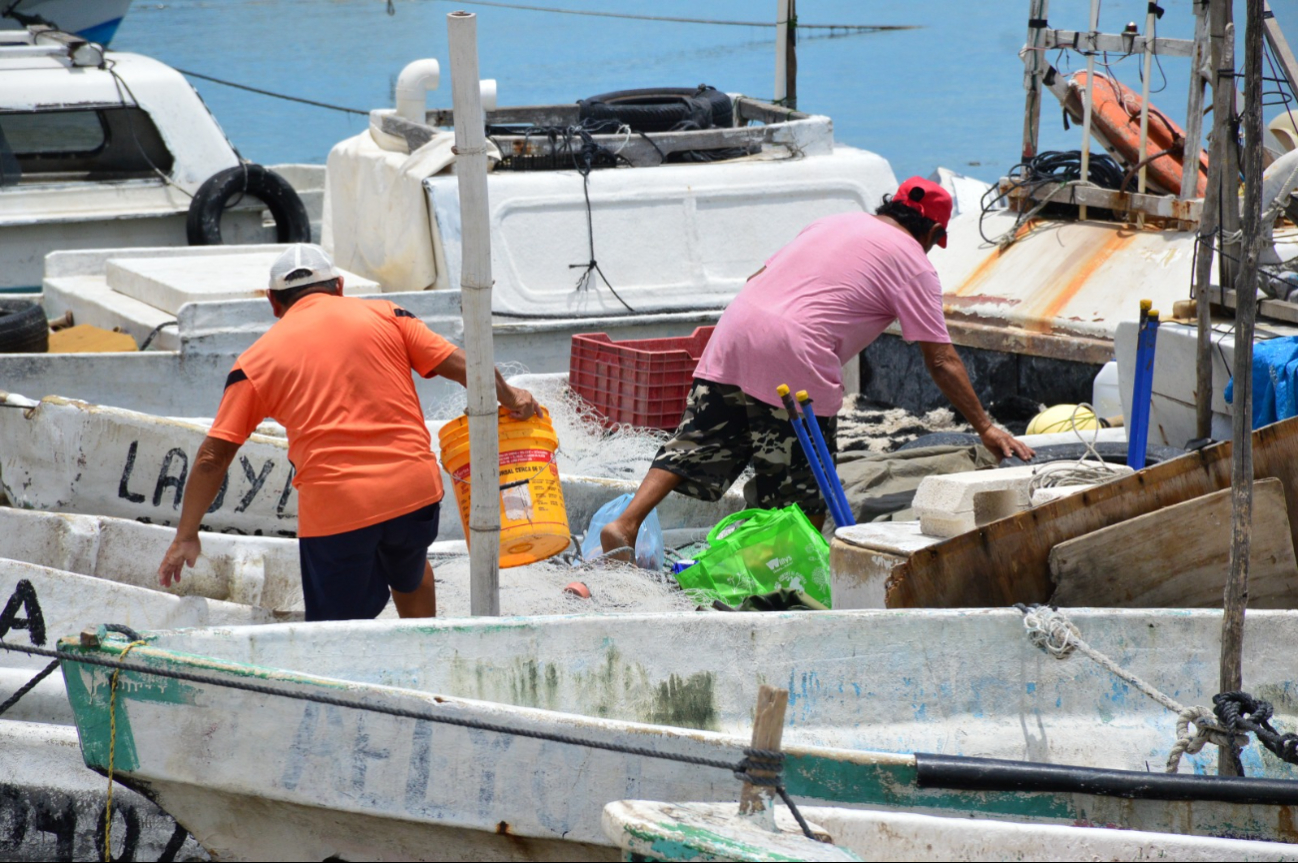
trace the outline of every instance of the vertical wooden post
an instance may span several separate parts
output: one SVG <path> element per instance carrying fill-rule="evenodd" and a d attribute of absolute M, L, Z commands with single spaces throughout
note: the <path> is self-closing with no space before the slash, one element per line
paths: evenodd
<path fill-rule="evenodd" d="M 1201 150 L 1203 111 L 1203 100 L 1206 66 L 1211 53 L 1207 38 L 1207 0 L 1195 0 L 1194 5 L 1195 20 L 1194 49 L 1190 59 L 1191 67 L 1190 83 L 1187 101 L 1187 113 L 1183 162 L 1184 166 L 1194 165 L 1194 169 L 1184 168 L 1179 198 L 1184 201 L 1198 197 L 1197 186 L 1200 173 L 1198 156 Z"/>
<path fill-rule="evenodd" d="M 499 542 L 500 528 L 498 415 L 492 334 L 492 288 L 487 179 L 487 155 L 476 40 L 476 15 L 458 11 L 447 15 L 452 78 L 456 162 L 462 226 L 462 267 L 461 284 L 467 370 L 466 379 L 471 462 L 470 481 L 472 500 L 469 522 L 471 613 L 475 615 L 499 615 Z"/>
<path fill-rule="evenodd" d="M 750 748 L 772 751 L 780 751 L 788 697 L 787 690 L 764 684 L 759 689 L 755 718 L 751 740 Z M 758 816 L 774 830 L 773 809 L 776 793 L 773 787 L 756 785 L 745 782 L 742 787 L 738 811 L 740 815 Z M 774 776 L 766 771 L 751 770 L 752 774 L 759 776 Z"/>
<path fill-rule="evenodd" d="M 786 61 L 785 65 L 786 77 L 786 106 L 796 110 L 798 101 L 797 88 L 797 58 L 796 54 L 797 32 L 797 19 L 796 0 L 789 0 L 789 22 L 786 27 L 788 34 L 786 42 Z"/>
<path fill-rule="evenodd" d="M 1044 52 L 1045 28 L 1043 23 L 1048 15 L 1049 0 L 1030 0 L 1029 25 L 1027 33 L 1026 53 L 1024 58 L 1025 70 L 1024 84 L 1027 91 L 1025 111 L 1022 153 L 1022 160 L 1027 161 L 1037 154 L 1040 115 L 1043 81 L 1049 65 Z"/>
<path fill-rule="evenodd" d="M 1197 236 L 1197 253 L 1193 292 L 1196 299 L 1197 331 L 1196 367 L 1196 438 L 1211 439 L 1213 389 L 1211 331 L 1211 275 L 1216 248 L 1222 190 L 1225 185 L 1223 175 L 1225 162 L 1224 145 L 1228 133 L 1227 124 L 1218 122 L 1223 116 L 1214 109 L 1214 129 L 1211 140 L 1207 184 Z M 1198 116 L 1191 112 L 1187 118 L 1187 153 L 1189 153 L 1190 129 L 1201 129 L 1203 79 L 1199 78 L 1200 70 L 1206 71 L 1216 106 L 1219 88 L 1215 71 L 1223 63 L 1222 36 L 1207 20 L 1210 16 L 1214 24 L 1220 16 L 1220 0 L 1204 0 L 1203 5 L 1211 7 L 1208 15 L 1204 15 L 1202 5 L 1196 9 L 1196 48 L 1192 61 L 1189 106 L 1199 103 Z M 1188 188 L 1192 196 L 1197 190 L 1197 174 L 1184 170 L 1181 197 L 1186 200 Z M 1209 43 L 1206 55 L 1200 44 L 1201 26 L 1209 32 Z M 1183 164 L 1190 164 L 1187 156 Z"/>
<path fill-rule="evenodd" d="M 789 88 L 790 75 L 788 67 L 790 52 L 790 19 L 793 14 L 793 0 L 777 0 L 776 25 L 774 99 L 776 104 L 788 105 L 791 94 Z"/>
<path fill-rule="evenodd" d="M 1098 31 L 1100 0 L 1091 0 L 1090 11 L 1090 45 L 1087 55 L 1087 74 L 1083 108 L 1083 112 L 1080 177 L 1083 182 L 1089 182 L 1089 167 L 1091 142 L 1095 64 L 1095 37 Z M 1079 221 L 1085 221 L 1088 215 L 1086 203 L 1079 205 Z"/>
<path fill-rule="evenodd" d="M 1236 323 L 1233 416 L 1232 507 L 1232 537 L 1229 575 L 1225 590 L 1219 686 L 1222 692 L 1242 689 L 1242 656 L 1244 613 L 1247 605 L 1253 494 L 1252 421 L 1252 373 L 1253 341 L 1257 299 L 1257 275 L 1263 235 L 1261 227 L 1262 160 L 1262 52 L 1264 0 L 1247 0 L 1245 47 L 1244 147 L 1245 192 L 1243 218 L 1245 252 L 1236 287 Z M 1223 749 L 1218 772 L 1223 775 L 1239 775 L 1234 752 Z"/>
<path fill-rule="evenodd" d="M 1219 232 L 1232 239 L 1221 242 L 1221 253 L 1218 257 L 1219 271 L 1219 284 L 1226 288 L 1235 284 L 1241 247 L 1240 241 L 1232 238 L 1240 228 L 1238 189 L 1239 165 L 1239 152 L 1234 119 L 1237 93 L 1235 79 L 1235 28 L 1233 22 L 1233 0 L 1213 0 L 1210 15 L 1213 35 L 1219 38 L 1220 55 L 1213 71 L 1214 113 L 1214 151 L 1219 142 L 1222 169 L 1219 205 Z"/>

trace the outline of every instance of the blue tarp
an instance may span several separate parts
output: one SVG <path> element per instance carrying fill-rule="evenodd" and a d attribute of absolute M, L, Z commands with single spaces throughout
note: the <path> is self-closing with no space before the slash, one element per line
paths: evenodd
<path fill-rule="evenodd" d="M 1282 337 L 1256 343 L 1254 347 L 1253 364 L 1253 429 L 1298 415 L 1298 337 Z M 1225 390 L 1224 397 L 1227 403 L 1233 403 L 1233 378 Z"/>

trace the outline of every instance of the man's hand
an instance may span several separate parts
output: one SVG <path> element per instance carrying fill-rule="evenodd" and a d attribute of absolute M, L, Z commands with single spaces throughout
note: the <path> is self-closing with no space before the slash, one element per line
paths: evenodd
<path fill-rule="evenodd" d="M 201 553 L 201 542 L 197 535 L 187 538 L 182 538 L 178 531 L 175 538 L 166 552 L 158 570 L 159 582 L 162 587 L 169 587 L 180 582 L 183 566 L 187 564 L 192 569 Z"/>
<path fill-rule="evenodd" d="M 982 444 L 998 458 L 1017 457 L 1024 461 L 1030 461 L 1035 454 L 1032 449 L 1003 429 L 991 425 L 979 434 Z"/>
<path fill-rule="evenodd" d="M 506 385 L 499 399 L 502 406 L 508 409 L 513 418 L 523 420 L 530 418 L 537 413 L 538 405 L 533 395 L 527 390 Z"/>

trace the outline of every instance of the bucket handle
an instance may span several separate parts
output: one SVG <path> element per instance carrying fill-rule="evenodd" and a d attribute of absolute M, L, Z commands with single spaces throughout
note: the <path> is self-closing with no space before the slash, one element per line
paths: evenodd
<path fill-rule="evenodd" d="M 551 465 L 555 463 L 558 450 L 549 454 L 549 459 L 545 462 L 531 475 L 524 479 L 516 480 L 499 486 L 499 491 L 503 491 L 528 484 L 543 472 Z M 454 474 L 448 471 L 453 481 L 460 483 L 466 486 L 470 486 L 472 482 L 468 479 L 461 479 Z"/>

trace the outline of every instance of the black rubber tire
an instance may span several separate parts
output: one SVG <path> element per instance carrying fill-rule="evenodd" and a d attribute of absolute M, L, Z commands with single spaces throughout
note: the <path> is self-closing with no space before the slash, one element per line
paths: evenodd
<path fill-rule="evenodd" d="M 0 353 L 44 353 L 48 351 L 49 341 L 49 328 L 47 318 L 42 306 L 34 304 L 18 311 L 7 313 L 0 313 Z"/>
<path fill-rule="evenodd" d="M 258 164 L 247 163 L 215 174 L 201 185 L 190 204 L 186 228 L 189 245 L 221 245 L 220 218 L 231 201 L 245 195 L 258 199 L 266 205 L 275 220 L 278 243 L 310 242 L 310 222 L 304 205 L 294 189 L 281 176 Z"/>
<path fill-rule="evenodd" d="M 966 433 L 941 432 L 923 435 L 897 448 L 897 452 L 925 447 L 942 446 L 969 446 L 979 444 L 980 440 L 977 435 Z M 1036 456 L 1029 464 L 1037 465 L 1057 461 L 1077 461 L 1086 454 L 1086 446 L 1080 442 L 1042 446 L 1036 449 Z M 1126 464 L 1127 444 L 1123 442 L 1101 442 L 1095 445 L 1098 453 L 1106 463 Z M 1171 447 L 1149 444 L 1146 451 L 1146 465 L 1151 466 L 1184 455 L 1186 451 Z M 1001 467 L 1024 465 L 1023 461 L 1017 458 L 1010 458 L 1001 460 Z"/>
<path fill-rule="evenodd" d="M 635 132 L 668 132 L 682 122 L 691 121 L 700 128 L 729 128 L 734 126 L 733 106 L 727 94 L 702 84 L 699 88 L 651 88 L 617 91 L 597 95 L 579 102 L 579 120 L 615 120 L 628 126 Z"/>

